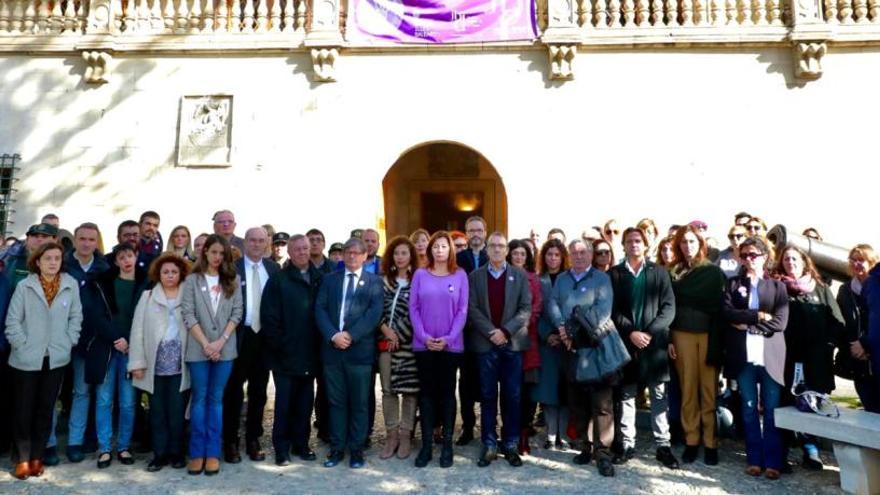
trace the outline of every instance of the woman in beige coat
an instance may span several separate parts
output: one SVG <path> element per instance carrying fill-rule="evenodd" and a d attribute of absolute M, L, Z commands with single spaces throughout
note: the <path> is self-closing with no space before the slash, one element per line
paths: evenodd
<path fill-rule="evenodd" d="M 183 450 L 186 391 L 190 388 L 188 372 L 185 362 L 187 338 L 180 307 L 181 297 L 180 287 L 189 270 L 189 264 L 178 255 L 166 252 L 154 261 L 150 267 L 149 278 L 156 284 L 153 289 L 143 293 L 136 308 L 132 324 L 128 369 L 132 374 L 134 386 L 151 394 L 150 416 L 154 457 L 147 467 L 148 471 L 154 472 L 169 464 L 178 469 L 186 466 Z"/>

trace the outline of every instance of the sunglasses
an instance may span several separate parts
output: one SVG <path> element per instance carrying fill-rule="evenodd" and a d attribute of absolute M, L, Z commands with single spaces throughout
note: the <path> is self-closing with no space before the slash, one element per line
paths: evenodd
<path fill-rule="evenodd" d="M 727 237 L 732 240 L 735 239 L 741 239 L 745 237 L 745 234 L 732 234 Z"/>
<path fill-rule="evenodd" d="M 746 226 L 746 228 L 751 231 L 758 231 L 762 229 L 763 228 L 759 225 L 750 225 Z"/>
<path fill-rule="evenodd" d="M 606 230 L 604 231 L 606 235 L 619 235 L 621 231 L 619 230 Z"/>
<path fill-rule="evenodd" d="M 762 257 L 763 255 L 762 253 L 754 252 L 751 252 L 747 253 L 743 253 L 740 255 L 742 259 L 755 260 L 758 258 Z"/>
<path fill-rule="evenodd" d="M 598 256 L 609 255 L 611 251 L 607 250 L 598 250 L 594 253 Z"/>

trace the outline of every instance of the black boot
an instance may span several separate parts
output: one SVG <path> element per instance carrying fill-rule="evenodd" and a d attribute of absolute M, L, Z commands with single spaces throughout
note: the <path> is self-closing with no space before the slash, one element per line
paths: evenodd
<path fill-rule="evenodd" d="M 431 461 L 432 457 L 432 445 L 430 437 L 426 440 L 423 438 L 422 446 L 415 460 L 414 466 L 418 468 L 422 468 L 426 466 Z"/>
<path fill-rule="evenodd" d="M 451 432 L 452 428 L 446 429 L 445 428 L 443 441 L 439 463 L 441 468 L 450 468 L 453 464 L 453 444 Z M 450 431 L 447 435 L 446 431 Z"/>

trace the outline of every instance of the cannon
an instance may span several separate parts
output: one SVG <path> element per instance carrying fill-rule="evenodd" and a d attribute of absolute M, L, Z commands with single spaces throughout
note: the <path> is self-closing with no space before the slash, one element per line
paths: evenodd
<path fill-rule="evenodd" d="M 827 276 L 842 282 L 849 280 L 848 261 L 849 249 L 826 242 L 814 239 L 788 231 L 784 225 L 779 224 L 775 226 L 768 232 L 767 237 L 774 245 L 778 251 L 788 246 L 795 246 L 805 251 L 812 259 L 816 267 L 823 276 Z"/>

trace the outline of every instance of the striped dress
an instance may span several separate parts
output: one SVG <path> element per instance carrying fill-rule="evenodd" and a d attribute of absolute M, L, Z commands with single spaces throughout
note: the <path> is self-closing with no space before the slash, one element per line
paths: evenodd
<path fill-rule="evenodd" d="M 391 392 L 397 394 L 417 394 L 419 390 L 419 384 L 415 356 L 412 349 L 413 329 L 409 314 L 410 286 L 402 287 L 392 314 L 392 308 L 398 288 L 396 280 L 392 286 L 387 279 L 383 277 L 384 285 L 384 307 L 382 323 L 389 325 L 398 335 L 401 348 L 391 353 Z"/>

